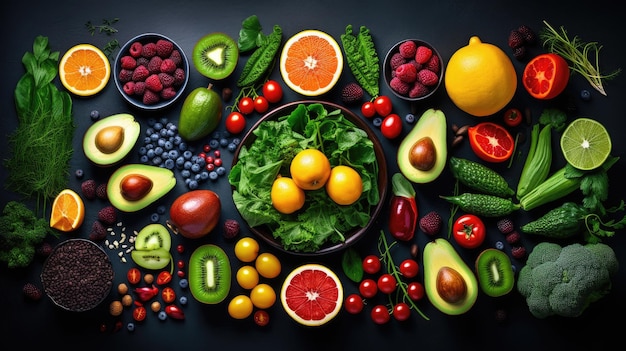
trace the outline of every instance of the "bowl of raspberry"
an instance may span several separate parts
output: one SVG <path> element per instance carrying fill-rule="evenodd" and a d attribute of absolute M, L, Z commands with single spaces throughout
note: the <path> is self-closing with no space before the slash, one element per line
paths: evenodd
<path fill-rule="evenodd" d="M 172 105 L 183 93 L 189 79 L 189 62 L 181 47 L 169 38 L 161 34 L 153 33 L 144 33 L 134 37 L 121 47 L 114 63 L 114 79 L 118 90 L 124 99 L 133 106 L 143 110 L 160 110 Z"/>
<path fill-rule="evenodd" d="M 444 63 L 440 54 L 430 43 L 417 39 L 404 39 L 392 46 L 385 57 L 383 65 L 383 74 L 385 82 L 394 95 L 402 99 L 413 102 L 423 100 L 433 95 L 439 88 L 443 79 L 444 67 Z"/>

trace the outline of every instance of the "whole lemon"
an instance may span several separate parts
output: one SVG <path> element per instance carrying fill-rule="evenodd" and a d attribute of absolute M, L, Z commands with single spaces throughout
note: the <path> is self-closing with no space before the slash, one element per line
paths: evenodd
<path fill-rule="evenodd" d="M 495 114 L 507 105 L 514 96 L 517 86 L 517 77 L 515 69 L 509 57 L 498 47 L 492 44 L 482 42 L 478 36 L 471 36 L 468 45 L 460 48 L 452 55 L 446 67 L 444 82 L 449 97 L 458 108 L 474 116 L 483 117 Z"/>

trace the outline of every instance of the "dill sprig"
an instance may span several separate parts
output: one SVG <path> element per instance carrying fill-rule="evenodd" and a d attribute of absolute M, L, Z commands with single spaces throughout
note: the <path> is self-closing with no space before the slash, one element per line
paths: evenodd
<path fill-rule="evenodd" d="M 107 34 L 107 35 L 111 35 L 117 33 L 118 31 L 117 29 L 113 27 L 113 24 L 117 23 L 119 20 L 119 18 L 115 18 L 110 20 L 104 19 L 103 20 L 101 25 L 95 25 L 90 21 L 88 21 L 85 25 L 92 36 L 97 32 Z"/>
<path fill-rule="evenodd" d="M 552 52 L 560 55 L 568 61 L 572 70 L 582 75 L 591 85 L 595 89 L 605 96 L 607 95 L 603 86 L 603 81 L 611 79 L 615 77 L 620 73 L 621 69 L 617 69 L 608 74 L 602 74 L 599 65 L 599 54 L 602 46 L 595 42 L 584 42 L 577 36 L 569 38 L 566 30 L 561 26 L 559 32 L 544 20 L 543 23 L 547 26 L 540 34 L 543 47 Z"/>

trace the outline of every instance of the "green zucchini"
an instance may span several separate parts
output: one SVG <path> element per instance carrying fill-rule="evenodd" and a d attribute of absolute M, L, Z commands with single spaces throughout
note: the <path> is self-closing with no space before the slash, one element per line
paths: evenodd
<path fill-rule="evenodd" d="M 505 178 L 495 171 L 488 167 L 480 163 L 472 161 L 467 159 L 455 157 L 451 157 L 449 161 L 450 169 L 454 177 L 466 186 L 476 191 L 486 194 L 507 198 L 515 194 L 515 191 L 510 187 Z"/>
<path fill-rule="evenodd" d="M 587 213 L 585 208 L 573 202 L 565 202 L 560 206 L 552 209 L 539 218 L 520 227 L 520 230 L 524 233 L 542 236 L 555 239 L 568 238 L 580 234 L 584 227 L 584 219 Z"/>
<path fill-rule="evenodd" d="M 487 194 L 468 193 L 464 193 L 456 196 L 439 196 L 443 199 L 451 203 L 459 206 L 459 208 L 465 212 L 485 217 L 503 217 L 519 209 L 520 205 L 513 202 L 509 199 Z"/>

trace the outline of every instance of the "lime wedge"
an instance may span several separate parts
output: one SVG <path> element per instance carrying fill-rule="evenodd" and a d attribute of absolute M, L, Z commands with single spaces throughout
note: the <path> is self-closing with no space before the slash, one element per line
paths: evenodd
<path fill-rule="evenodd" d="M 610 137 L 605 127 L 599 122 L 589 118 L 577 118 L 569 124 L 563 133 L 560 142 L 561 149 L 566 160 L 572 166 L 581 170 L 592 170 L 602 165 L 609 155 L 611 151 L 612 145 Z"/>

